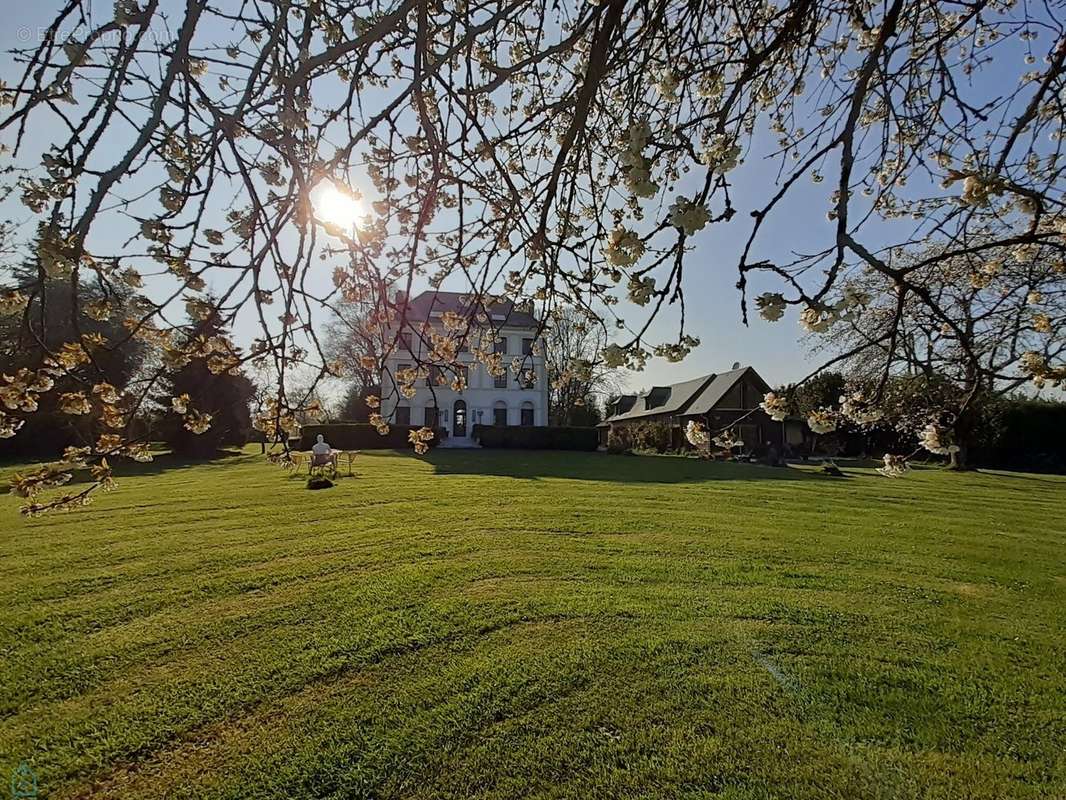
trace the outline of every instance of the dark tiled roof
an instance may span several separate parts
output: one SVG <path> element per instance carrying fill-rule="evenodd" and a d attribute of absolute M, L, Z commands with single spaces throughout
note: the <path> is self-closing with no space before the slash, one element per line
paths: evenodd
<path fill-rule="evenodd" d="M 709 375 L 688 381 L 671 385 L 654 387 L 647 392 L 636 396 L 628 411 L 612 416 L 610 421 L 618 421 L 654 415 L 679 413 L 702 387 L 715 376 Z"/>
<path fill-rule="evenodd" d="M 769 388 L 755 370 L 750 367 L 743 367 L 713 376 L 715 377 L 692 402 L 686 410 L 687 414 L 706 414 L 713 410 L 744 374 L 749 372 L 762 387 L 764 391 L 769 391 Z"/>
<path fill-rule="evenodd" d="M 621 395 L 610 405 L 613 405 L 616 414 L 622 414 L 629 411 L 633 406 L 637 399 L 637 395 Z"/>
<path fill-rule="evenodd" d="M 622 421 L 665 414 L 707 414 L 714 408 L 745 373 L 750 372 L 761 386 L 767 385 L 752 367 L 743 367 L 718 374 L 711 374 L 687 381 L 666 386 L 654 387 L 644 394 L 635 396 L 623 396 L 619 401 L 633 399 L 622 412 L 610 417 L 607 421 Z M 616 407 L 623 408 L 621 403 Z"/>
<path fill-rule="evenodd" d="M 466 293 L 435 291 L 425 291 L 409 300 L 407 310 L 407 321 L 429 321 L 432 314 L 440 314 L 450 311 L 465 317 L 471 314 L 474 296 Z M 498 301 L 483 308 L 491 322 L 501 325 L 520 327 L 537 328 L 539 323 L 536 318 L 526 311 L 519 309 L 512 301 Z"/>

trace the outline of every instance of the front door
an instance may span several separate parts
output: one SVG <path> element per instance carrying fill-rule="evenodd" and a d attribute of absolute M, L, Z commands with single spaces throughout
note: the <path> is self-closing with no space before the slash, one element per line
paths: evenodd
<path fill-rule="evenodd" d="M 453 428 L 452 435 L 456 437 L 465 437 L 467 434 L 466 402 L 460 399 L 455 401 L 453 412 Z"/>

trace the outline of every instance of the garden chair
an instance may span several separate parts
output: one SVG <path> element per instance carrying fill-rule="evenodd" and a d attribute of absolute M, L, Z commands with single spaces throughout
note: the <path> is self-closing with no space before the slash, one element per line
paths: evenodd
<path fill-rule="evenodd" d="M 306 460 L 305 454 L 298 452 L 290 452 L 289 458 L 295 473 L 298 475 Z"/>
<path fill-rule="evenodd" d="M 309 475 L 313 473 L 317 470 L 321 473 L 328 467 L 331 471 L 333 476 L 336 477 L 337 473 L 338 454 L 336 450 L 328 453 L 312 454 L 309 463 Z"/>
<path fill-rule="evenodd" d="M 352 464 L 356 457 L 362 452 L 358 450 L 345 450 L 339 452 L 340 457 L 344 458 L 346 462 L 348 475 L 352 477 Z"/>

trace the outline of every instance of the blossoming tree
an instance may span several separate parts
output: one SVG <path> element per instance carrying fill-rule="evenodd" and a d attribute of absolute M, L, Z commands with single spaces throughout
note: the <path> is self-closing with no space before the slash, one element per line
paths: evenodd
<path fill-rule="evenodd" d="M 950 456 L 953 465 L 964 466 L 967 450 L 980 435 L 985 407 L 994 399 L 1028 385 L 1061 385 L 1063 374 L 1059 365 L 1066 351 L 1066 340 L 1055 332 L 1066 316 L 1066 268 L 1057 249 L 1046 244 L 983 247 L 985 239 L 975 230 L 969 249 L 944 256 L 944 243 L 897 250 L 889 254 L 896 264 L 913 272 L 933 302 L 911 293 L 900 301 L 887 277 L 873 272 L 855 279 L 870 300 L 865 310 L 836 326 L 833 337 L 818 337 L 819 352 L 841 358 L 837 362 L 878 401 L 887 425 L 917 431 L 924 450 Z M 829 414 L 829 425 L 835 425 L 843 416 Z"/>
<path fill-rule="evenodd" d="M 119 348 L 135 338 L 158 349 L 164 361 L 207 356 L 222 371 L 249 360 L 272 361 L 280 389 L 256 422 L 270 436 L 293 431 L 296 408 L 284 392 L 285 376 L 297 369 L 324 377 L 339 369 L 323 354 L 314 320 L 343 297 L 368 305 L 381 359 L 407 337 L 423 341 L 425 356 L 388 390 L 402 392 L 431 366 L 460 378 L 454 359 L 464 344 L 491 370 L 509 369 L 485 343 L 485 303 L 496 296 L 537 303 L 544 325 L 563 307 L 575 308 L 613 337 L 599 356 L 605 366 L 640 369 L 651 355 L 680 361 L 699 343 L 686 329 L 685 275 L 693 242 L 726 223 L 749 229 L 736 263 L 741 315 L 747 321 L 750 285 L 760 287 L 753 306 L 769 321 L 794 307 L 808 330 L 827 335 L 886 299 L 919 306 L 955 338 L 958 359 L 992 380 L 988 364 L 974 357 L 973 332 L 930 290 L 927 263 L 895 260 L 892 248 L 935 241 L 934 263 L 966 257 L 1009 258 L 1018 248 L 1039 249 L 1050 265 L 1062 264 L 1062 93 L 1066 41 L 1054 8 L 1009 2 L 790 0 L 780 3 L 724 3 L 707 0 L 509 0 L 503 3 L 309 0 L 117 0 L 105 19 L 85 0 L 68 0 L 35 46 L 18 53 L 22 76 L 0 88 L 0 137 L 21 168 L 18 194 L 39 223 L 22 246 L 46 275 L 141 288 L 143 303 L 123 320 L 127 336 L 104 342 L 69 341 L 46 357 L 37 373 L 7 390 L 0 431 L 14 436 L 43 377 L 91 362 L 95 348 Z M 759 255 L 763 243 L 801 180 L 831 185 L 821 247 L 785 263 Z M 434 328 L 409 328 L 405 304 L 416 279 L 469 292 L 471 313 Z M 185 353 L 174 307 L 184 302 L 192 316 L 252 320 L 260 332 L 233 364 L 234 344 L 219 340 Z M 121 397 L 119 405 L 92 398 L 78 413 L 111 414 L 116 434 L 82 454 L 93 460 L 145 452 L 124 433 L 138 403 Z M 753 207 L 734 205 L 734 172 L 745 159 L 777 158 L 780 175 Z M 1065 369 L 1056 345 L 996 366 L 996 373 L 1062 383 Z M 39 285 L 33 280 L 5 285 L 0 314 L 23 315 Z M 651 341 L 652 321 L 669 308 L 678 321 L 675 337 Z M 857 415 L 875 414 L 877 392 L 851 403 Z M 1061 269 L 1037 290 L 1047 297 L 1061 290 Z M 322 258 L 333 267 L 331 285 L 316 280 Z M 1061 318 L 1048 315 L 1049 335 L 1061 343 Z M 61 499 L 28 503 L 31 512 L 64 504 Z M 901 327 L 888 323 L 883 332 L 891 343 Z"/>

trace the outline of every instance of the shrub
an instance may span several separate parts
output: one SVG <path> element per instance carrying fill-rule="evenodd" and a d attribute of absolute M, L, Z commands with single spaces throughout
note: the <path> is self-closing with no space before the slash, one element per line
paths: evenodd
<path fill-rule="evenodd" d="M 634 434 L 637 449 L 659 453 L 665 453 L 671 450 L 673 446 L 673 426 L 660 422 L 645 422 L 637 425 Z"/>
<path fill-rule="evenodd" d="M 667 423 L 651 421 L 612 426 L 608 440 L 608 451 L 612 453 L 640 452 L 661 454 L 684 449 L 683 439 L 675 441 L 678 437 L 673 427 Z"/>
<path fill-rule="evenodd" d="M 598 430 L 593 427 L 506 426 L 505 426 L 475 425 L 473 429 L 473 435 L 483 447 L 513 449 L 573 450 L 595 451 L 598 447 Z"/>
<path fill-rule="evenodd" d="M 632 434 L 632 428 L 628 425 L 617 425 L 610 428 L 608 436 L 607 451 L 613 454 L 618 454 L 631 453 L 636 447 Z"/>
<path fill-rule="evenodd" d="M 412 447 L 408 438 L 410 430 L 418 430 L 422 426 L 403 426 L 391 425 L 388 434 L 381 436 L 372 425 L 364 423 L 330 423 L 332 424 L 308 425 L 302 428 L 298 446 L 299 450 L 309 450 L 316 441 L 319 434 L 323 435 L 327 443 L 336 449 L 408 449 Z M 431 447 L 436 445 L 441 438 L 438 430 L 434 439 L 429 443 Z"/>
<path fill-rule="evenodd" d="M 1000 404 L 991 425 L 992 432 L 989 440 L 976 448 L 971 460 L 975 463 L 988 467 L 1046 472 L 1066 472 L 1066 403 L 1055 402 L 1033 399 L 1008 399 Z"/>

